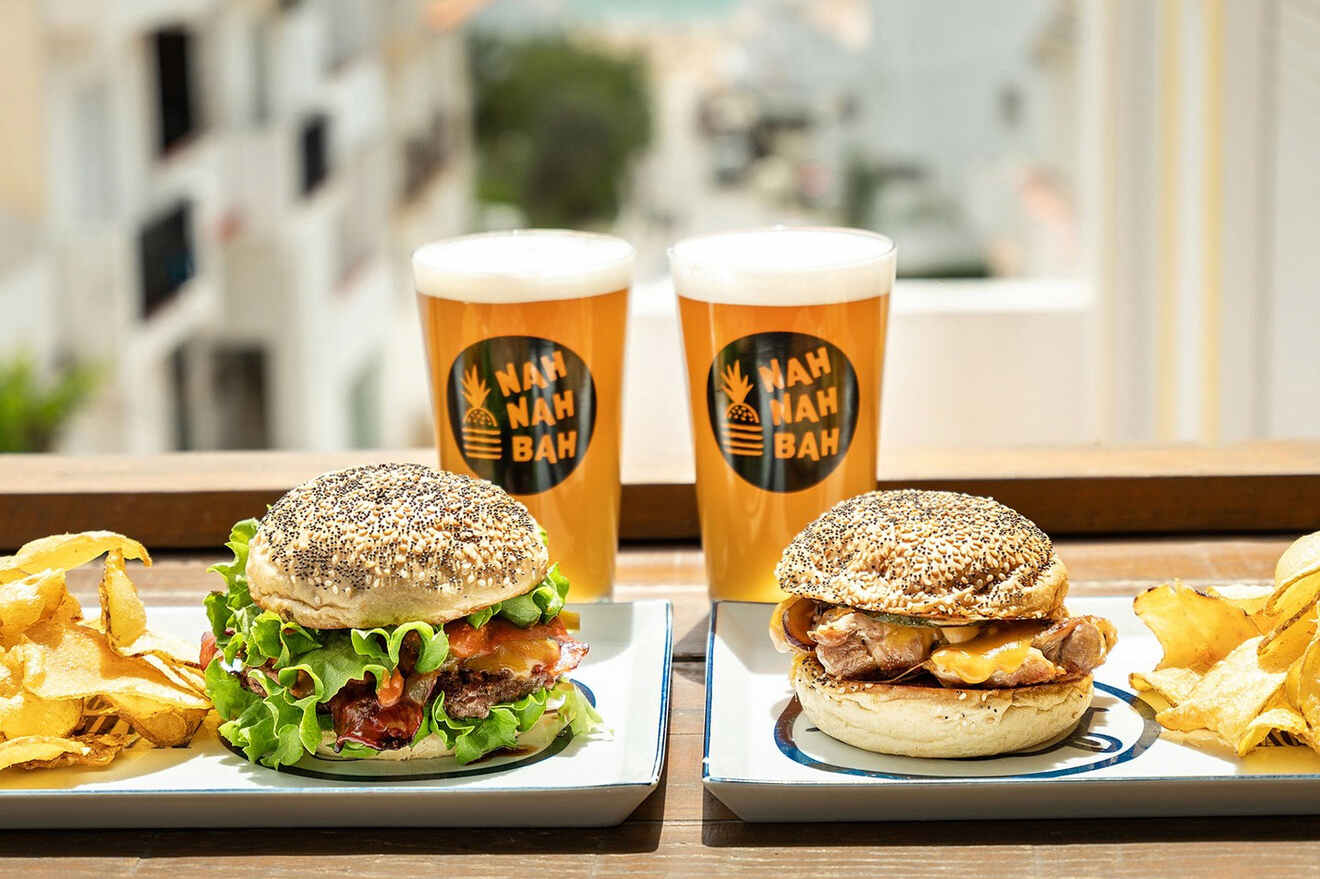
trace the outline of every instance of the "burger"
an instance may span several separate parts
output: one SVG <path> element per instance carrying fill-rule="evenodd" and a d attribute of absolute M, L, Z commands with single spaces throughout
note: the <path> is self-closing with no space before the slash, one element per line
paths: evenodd
<path fill-rule="evenodd" d="M 1092 673 L 1117 641 L 1113 624 L 1099 616 L 1070 616 L 1064 606 L 1069 577 L 1048 536 L 1021 514 L 991 499 L 941 491 L 904 490 L 873 492 L 840 502 L 806 527 L 786 548 L 776 568 L 777 583 L 790 596 L 773 609 L 770 637 L 780 651 L 793 653 L 790 680 L 806 718 L 827 735 L 867 751 L 927 758 L 975 757 L 1017 751 L 1051 741 L 1072 730 L 1092 702 Z"/>
<path fill-rule="evenodd" d="M 261 519 L 239 522 L 229 535 L 233 561 L 214 566 L 228 588 L 205 599 L 210 626 L 200 650 L 207 690 L 224 722 L 218 733 L 249 759 L 272 767 L 294 763 L 308 754 L 337 759 L 407 759 L 451 756 L 463 764 L 504 749 L 539 749 L 560 735 L 589 733 L 600 719 L 581 691 L 566 677 L 585 657 L 589 646 L 569 636 L 578 619 L 563 608 L 570 584 L 549 561 L 545 533 L 525 507 L 492 483 L 415 464 L 380 464 L 324 473 L 286 493 Z"/>

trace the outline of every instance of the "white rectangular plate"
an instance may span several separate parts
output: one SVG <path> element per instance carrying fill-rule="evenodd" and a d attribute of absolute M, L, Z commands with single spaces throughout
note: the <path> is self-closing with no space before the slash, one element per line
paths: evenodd
<path fill-rule="evenodd" d="M 594 698 L 605 727 L 546 757 L 458 767 L 448 760 L 438 768 L 453 774 L 434 778 L 439 761 L 417 761 L 422 778 L 397 777 L 371 780 L 311 778 L 252 765 L 223 747 L 214 732 L 214 722 L 204 726 L 189 747 L 131 753 L 101 770 L 80 768 L 0 773 L 0 824 L 9 827 L 220 827 L 350 825 L 359 826 L 609 826 L 623 821 L 657 785 L 665 747 L 671 667 L 672 613 L 669 601 L 649 601 L 571 606 L 582 614 L 581 635 L 592 650 L 573 676 Z M 152 627 L 196 641 L 207 624 L 201 608 L 156 608 L 148 611 Z M 411 764 L 392 764 L 392 771 Z"/>
<path fill-rule="evenodd" d="M 766 634 L 771 605 L 722 601 L 712 611 L 707 673 L 707 704 L 703 780 L 706 787 L 745 821 L 830 821 L 1308 813 L 1320 811 L 1320 756 L 1302 747 L 1263 747 L 1242 758 L 1200 750 L 1162 736 L 1151 709 L 1129 690 L 1128 673 L 1152 668 L 1162 655 L 1158 643 L 1132 612 L 1130 598 L 1078 599 L 1067 602 L 1071 613 L 1103 615 L 1116 623 L 1120 642 L 1095 677 L 1097 684 L 1092 709 L 1071 735 L 1031 753 L 979 759 L 933 760 L 871 754 L 828 738 L 798 713 L 787 678 L 789 658 L 774 651 Z"/>

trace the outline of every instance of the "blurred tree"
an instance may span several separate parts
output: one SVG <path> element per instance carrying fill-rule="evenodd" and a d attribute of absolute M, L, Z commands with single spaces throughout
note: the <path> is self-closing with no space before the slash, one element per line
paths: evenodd
<path fill-rule="evenodd" d="M 476 193 L 480 201 L 518 205 L 530 225 L 577 227 L 614 219 L 620 209 L 629 163 L 649 143 L 651 135 L 651 100 L 644 62 L 638 57 L 621 57 L 554 37 L 512 42 L 488 36 L 476 36 L 469 47 L 476 93 L 475 121 L 480 163 Z"/>
<path fill-rule="evenodd" d="M 96 372 L 89 366 L 82 364 L 63 370 L 53 381 L 41 381 L 30 358 L 22 355 L 0 364 L 0 452 L 33 452 L 48 451 L 52 448 L 59 429 L 71 415 L 90 395 L 97 383 Z"/>

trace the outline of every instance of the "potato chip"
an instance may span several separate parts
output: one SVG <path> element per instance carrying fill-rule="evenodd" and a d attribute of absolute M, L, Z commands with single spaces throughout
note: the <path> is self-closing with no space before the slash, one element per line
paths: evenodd
<path fill-rule="evenodd" d="M 29 770 L 75 766 L 101 767 L 109 764 L 122 752 L 140 740 L 136 734 L 130 732 L 76 736 L 70 740 L 83 747 L 76 751 L 68 751 L 53 758 L 28 761 L 16 764 L 17 768 Z"/>
<path fill-rule="evenodd" d="M 1278 614 L 1268 612 L 1265 608 L 1274 590 L 1273 585 L 1257 584 L 1226 584 L 1206 589 L 1206 594 L 1225 601 L 1241 609 L 1248 614 L 1260 634 L 1265 634 L 1273 630 L 1283 618 Z"/>
<path fill-rule="evenodd" d="M 0 697 L 0 734 L 7 739 L 29 735 L 66 736 L 77 728 L 82 718 L 83 701 L 79 699 L 55 701 L 45 700 L 26 692 L 20 692 L 12 697 Z"/>
<path fill-rule="evenodd" d="M 1262 666 L 1274 670 L 1285 670 L 1299 659 L 1316 634 L 1316 606 L 1305 606 L 1290 619 L 1283 622 L 1262 638 L 1258 649 Z"/>
<path fill-rule="evenodd" d="M 185 743 L 190 740 L 209 712 L 209 708 L 180 710 L 174 705 L 134 696 L 117 696 L 110 699 L 120 716 L 128 720 L 136 731 L 154 744 L 161 747 L 171 747 Z"/>
<path fill-rule="evenodd" d="M 1157 714 L 1157 721 L 1166 728 L 1179 730 L 1210 729 L 1236 748 L 1250 737 L 1248 733 L 1253 721 L 1280 691 L 1286 678 L 1286 671 L 1268 671 L 1260 666 L 1257 650 L 1260 640 L 1259 636 L 1242 642 L 1221 661 L 1215 663 L 1181 703 Z"/>
<path fill-rule="evenodd" d="M 155 654 L 146 654 L 141 657 L 158 670 L 175 684 L 186 689 L 190 689 L 201 695 L 206 695 L 204 672 L 194 665 L 183 664 Z"/>
<path fill-rule="evenodd" d="M 29 735 L 0 742 L 0 769 L 36 761 L 50 761 L 70 753 L 84 756 L 91 753 L 91 747 L 74 739 L 53 736 Z"/>
<path fill-rule="evenodd" d="M 1210 596 L 1226 601 L 1250 615 L 1253 615 L 1263 610 L 1270 596 L 1274 590 L 1274 586 L 1259 584 L 1225 584 L 1210 587 L 1205 591 Z"/>
<path fill-rule="evenodd" d="M 172 668 L 182 666 L 200 670 L 199 660 L 199 646 L 168 635 L 147 631 L 128 645 L 114 648 L 120 655 L 129 656 L 154 657 Z"/>
<path fill-rule="evenodd" d="M 1275 590 L 1266 605 L 1266 611 L 1282 617 L 1292 617 L 1306 606 L 1315 604 L 1320 596 L 1320 531 L 1297 539 L 1284 553 L 1277 562 L 1275 572 Z"/>
<path fill-rule="evenodd" d="M 1305 650 L 1299 662 L 1290 673 L 1286 689 L 1290 699 L 1297 707 L 1313 731 L 1320 732 L 1320 638 L 1316 638 Z"/>
<path fill-rule="evenodd" d="M 1308 725 L 1300 713 L 1288 701 L 1282 693 L 1278 693 L 1257 717 L 1250 721 L 1234 746 L 1238 756 L 1245 755 L 1272 734 L 1281 733 L 1300 738 L 1305 737 L 1308 732 Z"/>
<path fill-rule="evenodd" d="M 25 630 L 40 621 L 55 615 L 67 594 L 64 570 L 52 569 L 32 574 L 23 578 L 0 584 L 0 643 L 7 645 L 15 643 Z"/>
<path fill-rule="evenodd" d="M 144 546 L 128 537 L 104 531 L 57 535 L 30 542 L 12 556 L 0 558 L 0 739 L 0 767 L 104 766 L 133 744 L 172 746 L 187 743 L 209 715 L 210 706 L 195 646 L 148 630 L 146 610 L 126 571 L 126 558 L 151 563 Z M 99 588 L 101 612 L 98 623 L 81 623 L 82 607 L 67 591 L 64 573 L 103 554 L 107 555 Z"/>
<path fill-rule="evenodd" d="M 1134 612 L 1153 632 L 1163 648 L 1163 657 L 1156 669 L 1182 668 L 1205 672 L 1244 641 L 1259 635 L 1256 626 L 1242 609 L 1222 600 L 1201 593 L 1180 583 L 1172 583 L 1147 589 L 1134 599 Z"/>
<path fill-rule="evenodd" d="M 1280 557 L 1276 564 L 1275 573 L 1275 587 L 1286 585 L 1299 579 L 1320 572 L 1320 531 L 1297 538 Z"/>
<path fill-rule="evenodd" d="M 101 607 L 101 627 L 113 647 L 119 648 L 132 643 L 147 631 L 146 609 L 126 573 L 124 556 L 120 550 L 113 549 L 106 554 L 103 575 L 99 584 L 99 595 Z"/>
<path fill-rule="evenodd" d="M 125 558 L 140 559 L 146 566 L 151 564 L 150 557 L 141 543 L 118 533 L 106 531 L 89 531 L 78 533 L 54 535 L 26 543 L 14 556 L 0 557 L 0 583 L 6 583 L 46 569 L 56 569 L 67 571 L 80 566 L 113 549 L 121 550 Z"/>
<path fill-rule="evenodd" d="M 118 696 L 138 696 L 173 705 L 182 710 L 208 708 L 209 702 L 189 688 L 178 685 L 144 659 L 121 656 L 110 647 L 100 633 L 83 625 L 64 626 L 48 621 L 29 629 L 28 636 L 32 642 L 26 646 L 23 687 L 29 692 L 46 699 L 70 699 L 101 695 L 111 698 Z"/>
<path fill-rule="evenodd" d="M 1129 677 L 1130 686 L 1139 691 L 1154 691 L 1166 700 L 1171 706 L 1186 701 L 1202 678 L 1203 674 L 1184 668 L 1165 668 L 1143 673 L 1132 673 Z"/>

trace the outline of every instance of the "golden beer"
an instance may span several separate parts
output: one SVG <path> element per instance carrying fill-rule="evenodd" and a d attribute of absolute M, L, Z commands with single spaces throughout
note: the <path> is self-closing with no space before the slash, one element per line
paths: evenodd
<path fill-rule="evenodd" d="M 467 236 L 425 245 L 412 258 L 426 352 L 435 428 L 441 467 L 494 481 L 523 502 L 549 534 L 552 558 L 571 581 L 575 601 L 610 597 L 618 539 L 622 364 L 633 248 L 618 238 L 565 231 L 537 230 Z"/>
<path fill-rule="evenodd" d="M 711 599 L 780 601 L 773 570 L 783 548 L 798 531 L 835 502 L 875 488 L 878 422 L 889 299 L 895 268 L 894 244 L 882 236 L 846 229 L 778 228 L 709 236 L 681 242 L 670 251 L 689 380 L 699 513 Z"/>

